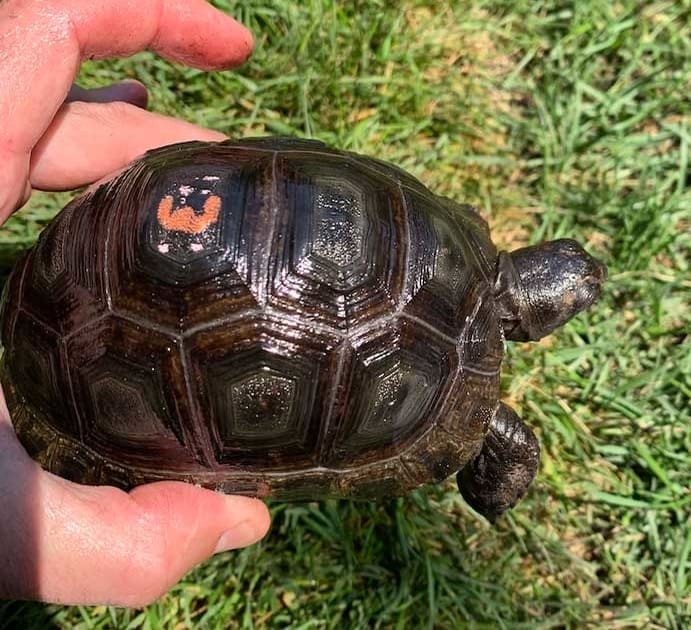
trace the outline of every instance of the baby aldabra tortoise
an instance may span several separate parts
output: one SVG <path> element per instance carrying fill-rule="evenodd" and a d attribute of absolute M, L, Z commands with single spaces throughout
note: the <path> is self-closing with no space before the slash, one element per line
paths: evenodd
<path fill-rule="evenodd" d="M 570 239 L 497 254 L 486 224 L 472 208 L 435 195 L 412 176 L 382 161 L 331 149 L 317 141 L 265 138 L 217 143 L 189 142 L 152 151 L 115 178 L 66 206 L 14 271 L 5 291 L 2 338 L 5 349 L 1 376 L 18 436 L 31 455 L 47 469 L 78 482 L 129 487 L 153 480 L 180 479 L 229 492 L 291 500 L 331 497 L 370 498 L 400 494 L 424 483 L 441 481 L 456 471 L 460 491 L 473 508 L 491 520 L 515 504 L 526 491 L 538 468 L 539 445 L 532 431 L 499 398 L 499 372 L 504 340 L 537 340 L 598 299 L 606 268 Z"/>

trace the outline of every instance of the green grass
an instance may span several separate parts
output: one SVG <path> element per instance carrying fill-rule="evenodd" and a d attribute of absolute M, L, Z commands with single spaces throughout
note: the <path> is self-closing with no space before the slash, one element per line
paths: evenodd
<path fill-rule="evenodd" d="M 216 557 L 198 569 L 156 604 L 142 611 L 11 603 L 0 608 L 0 616 L 23 627 L 134 628 L 184 627 L 303 628 L 539 627 L 682 628 L 691 626 L 691 362 L 690 323 L 691 197 L 687 190 L 691 125 L 691 2 L 475 0 L 471 2 L 298 2 L 256 0 L 242 3 L 217 2 L 250 25 L 257 37 L 257 52 L 240 72 L 208 74 L 167 64 L 146 53 L 132 60 L 86 64 L 81 82 L 94 86 L 126 76 L 137 77 L 152 89 L 152 107 L 238 136 L 274 133 L 313 136 L 338 146 L 383 157 L 413 172 L 437 192 L 478 205 L 491 222 L 496 241 L 508 247 L 560 236 L 575 236 L 609 264 L 610 278 L 602 303 L 541 344 L 511 344 L 504 366 L 504 393 L 538 432 L 543 448 L 541 471 L 527 499 L 493 528 L 465 507 L 452 483 L 379 504 L 328 503 L 273 506 L 273 530 L 265 541 L 251 549 Z M 0 264 L 6 265 L 63 203 L 66 196 L 38 196 L 0 232 Z"/>

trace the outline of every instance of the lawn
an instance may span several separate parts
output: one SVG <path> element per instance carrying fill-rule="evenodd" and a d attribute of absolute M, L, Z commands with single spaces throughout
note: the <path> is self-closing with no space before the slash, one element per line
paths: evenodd
<path fill-rule="evenodd" d="M 81 81 L 92 87 L 126 76 L 138 78 L 151 88 L 151 107 L 237 136 L 279 134 L 315 137 L 342 148 L 375 155 L 405 167 L 436 192 L 477 205 L 490 222 L 496 241 L 507 249 L 556 237 L 575 237 L 608 263 L 611 276 L 600 304 L 538 344 L 509 344 L 504 365 L 503 395 L 535 429 L 543 446 L 540 472 L 526 500 L 493 527 L 465 507 L 452 481 L 381 504 L 333 502 L 272 506 L 273 528 L 266 540 L 251 549 L 220 555 L 197 569 L 160 601 L 144 610 L 45 606 L 22 603 L 0 604 L 0 627 L 121 628 L 583 628 L 685 628 L 691 626 L 691 379 L 690 306 L 691 196 L 687 190 L 691 125 L 691 1 L 647 1 L 476 0 L 449 2 L 218 1 L 252 28 L 257 40 L 256 54 L 239 72 L 208 74 L 168 64 L 146 53 L 129 60 L 86 64 Z M 4 270 L 70 196 L 38 195 L 0 231 L 0 263 Z"/>

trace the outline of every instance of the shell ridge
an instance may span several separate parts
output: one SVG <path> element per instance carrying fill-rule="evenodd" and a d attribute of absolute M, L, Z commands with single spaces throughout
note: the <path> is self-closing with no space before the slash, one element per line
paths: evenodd
<path fill-rule="evenodd" d="M 456 217 L 455 213 L 449 212 L 450 215 L 454 223 L 458 229 L 458 233 L 464 245 L 466 255 L 470 256 L 475 263 L 475 267 L 479 270 L 484 280 L 488 284 L 492 284 L 494 280 L 487 276 L 486 265 L 489 265 L 489 261 L 487 261 L 483 254 L 481 258 L 477 250 L 478 249 L 468 238 L 465 230 Z"/>
<path fill-rule="evenodd" d="M 19 278 L 17 290 L 18 297 L 16 303 L 15 312 L 11 323 L 11 327 L 9 333 L 9 339 L 5 340 L 0 339 L 0 346 L 9 347 L 14 346 L 14 331 L 18 317 L 20 312 L 28 312 L 23 308 L 24 288 L 25 277 L 29 266 L 30 259 L 34 253 L 26 257 L 22 266 Z M 5 316 L 9 307 L 9 300 L 10 278 L 8 277 L 3 290 L 3 298 L 5 302 L 2 306 L 2 315 Z"/>
<path fill-rule="evenodd" d="M 472 325 L 477 317 L 483 301 L 487 292 L 487 288 L 484 288 L 477 297 L 471 313 L 466 316 L 461 333 L 456 343 L 457 350 L 459 354 L 459 364 L 465 368 L 462 361 L 462 351 L 467 342 L 469 331 Z"/>
<path fill-rule="evenodd" d="M 201 332 L 225 325 L 231 324 L 246 317 L 252 318 L 255 317 L 260 317 L 266 312 L 260 308 L 241 310 L 223 317 L 217 318 L 201 323 L 197 324 L 186 329 L 182 334 L 181 338 L 185 339 L 193 336 Z"/>
<path fill-rule="evenodd" d="M 320 435 L 317 442 L 318 446 L 317 460 L 321 466 L 324 461 L 328 459 L 328 454 L 326 451 L 330 448 L 329 439 L 329 432 L 334 420 L 334 415 L 345 364 L 350 344 L 346 338 L 342 343 L 338 353 L 336 369 L 331 381 L 331 389 L 327 412 L 320 428 Z"/>
<path fill-rule="evenodd" d="M 20 313 L 27 317 L 34 323 L 46 330 L 53 335 L 58 339 L 62 337 L 61 333 L 55 328 L 46 322 L 42 321 L 44 320 L 28 310 L 20 303 L 19 307 L 17 309 L 17 316 L 15 319 L 15 325 L 18 320 Z"/>
<path fill-rule="evenodd" d="M 441 339 L 455 347 L 459 341 L 438 330 L 436 327 L 417 316 L 403 311 L 399 316 L 421 326 Z"/>
<path fill-rule="evenodd" d="M 397 307 L 397 314 L 402 313 L 407 302 L 406 297 L 408 294 L 408 282 L 410 266 L 413 261 L 410 260 L 410 253 L 411 249 L 410 242 L 410 214 L 406 197 L 402 189 L 400 180 L 397 184 L 397 188 L 401 201 L 401 207 L 403 227 L 403 243 L 405 248 L 405 252 L 403 257 L 403 275 L 401 281 L 401 289 Z"/>
<path fill-rule="evenodd" d="M 349 338 L 348 332 L 318 321 L 312 320 L 305 321 L 300 324 L 300 316 L 297 317 L 291 312 L 286 311 L 269 304 L 265 309 L 256 312 L 260 315 L 263 315 L 287 322 L 303 326 L 307 326 L 316 332 L 326 336 L 336 337 L 340 340 Z M 381 319 L 383 319 L 388 316 L 383 316 L 374 320 L 375 323 Z"/>
<path fill-rule="evenodd" d="M 278 201 L 277 180 L 276 173 L 277 169 L 278 151 L 273 151 L 271 167 L 271 177 L 269 201 L 269 217 L 270 223 L 266 240 L 267 246 L 258 285 L 258 300 L 260 307 L 265 308 L 269 301 L 271 274 L 271 267 L 273 258 L 274 240 L 280 215 L 278 211 Z"/>
<path fill-rule="evenodd" d="M 199 410 L 196 397 L 194 396 L 191 378 L 191 371 L 184 340 L 180 338 L 179 343 L 179 356 L 181 364 L 188 406 L 193 417 L 194 421 L 190 422 L 190 428 L 189 435 L 194 439 L 194 443 L 190 445 L 193 449 L 192 456 L 208 468 L 215 468 L 215 459 L 209 455 L 213 453 L 213 449 L 206 436 L 200 431 L 200 427 L 206 424 L 200 421 L 203 417 Z"/>
<path fill-rule="evenodd" d="M 71 372 L 69 368 L 70 364 L 70 359 L 67 340 L 65 337 L 58 340 L 59 359 L 64 360 L 64 377 L 67 382 L 68 393 L 71 401 L 69 412 L 75 414 L 75 419 L 79 434 L 79 440 L 83 443 L 85 435 L 84 422 L 80 413 Z"/>
<path fill-rule="evenodd" d="M 21 272 L 19 280 L 18 293 L 18 298 L 17 303 L 21 309 L 24 297 L 25 281 L 27 271 L 29 264 L 29 258 L 28 256 L 23 266 Z M 9 286 L 9 277 L 7 283 Z M 33 258 L 33 252 L 32 255 Z"/>
<path fill-rule="evenodd" d="M 111 316 L 115 314 L 117 317 L 117 314 L 111 311 L 107 311 L 94 318 L 87 320 L 83 322 L 78 326 L 71 330 L 64 337 L 65 341 L 69 341 L 80 333 L 86 328 L 93 325 L 97 324 Z"/>
<path fill-rule="evenodd" d="M 179 332 L 174 329 L 163 326 L 146 318 L 138 316 L 132 313 L 123 311 L 119 309 L 114 309 L 109 313 L 107 313 L 96 319 L 89 321 L 86 325 L 92 324 L 96 321 L 112 316 L 129 322 L 135 325 L 140 326 L 173 338 L 179 339 L 181 336 Z M 70 336 L 74 335 L 74 330 L 70 335 Z"/>
<path fill-rule="evenodd" d="M 103 266 L 102 270 L 104 275 L 104 286 L 106 297 L 106 307 L 108 311 L 112 312 L 113 309 L 112 304 L 112 300 L 111 281 L 110 274 L 108 269 L 109 265 L 109 252 L 113 223 L 111 219 L 108 223 L 106 230 L 106 236 L 104 246 Z"/>
<path fill-rule="evenodd" d="M 463 351 L 468 341 L 468 336 L 473 324 L 477 318 L 483 303 L 489 297 L 491 297 L 491 290 L 489 286 L 485 285 L 477 297 L 473 310 L 470 315 L 466 316 L 462 331 L 457 344 L 457 349 L 459 360 L 459 364 L 464 372 L 483 377 L 495 377 L 500 374 L 501 364 L 501 357 L 495 370 L 488 370 L 469 365 L 463 361 Z"/>

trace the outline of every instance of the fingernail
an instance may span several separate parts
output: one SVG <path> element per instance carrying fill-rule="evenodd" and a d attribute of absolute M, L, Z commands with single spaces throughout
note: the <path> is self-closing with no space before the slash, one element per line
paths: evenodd
<path fill-rule="evenodd" d="M 215 548 L 214 553 L 218 553 L 247 546 L 256 542 L 262 537 L 262 533 L 257 531 L 249 522 L 243 521 L 237 525 L 232 529 L 228 530 L 221 535 Z"/>
<path fill-rule="evenodd" d="M 123 100 L 143 109 L 147 108 L 148 100 L 148 92 L 145 86 L 138 81 L 130 79 L 126 79 L 111 86 L 115 99 Z"/>

